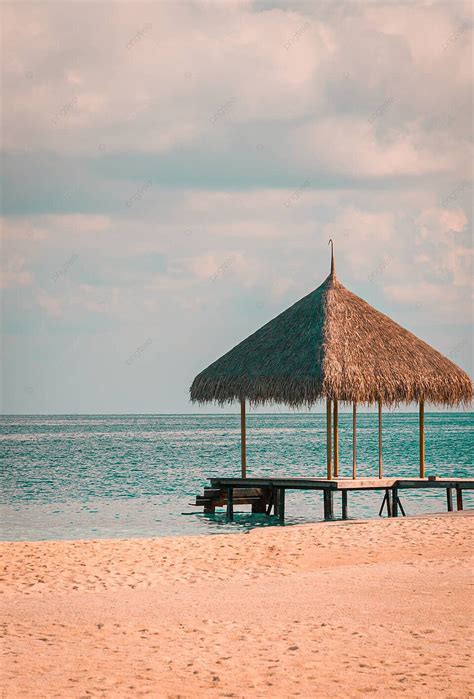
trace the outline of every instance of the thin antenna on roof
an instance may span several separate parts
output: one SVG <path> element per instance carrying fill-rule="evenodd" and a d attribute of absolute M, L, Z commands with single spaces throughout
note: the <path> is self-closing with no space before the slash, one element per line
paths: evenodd
<path fill-rule="evenodd" d="M 335 268 L 334 251 L 334 247 L 333 240 L 329 238 L 328 245 L 330 244 L 331 246 L 331 275 L 335 275 Z"/>

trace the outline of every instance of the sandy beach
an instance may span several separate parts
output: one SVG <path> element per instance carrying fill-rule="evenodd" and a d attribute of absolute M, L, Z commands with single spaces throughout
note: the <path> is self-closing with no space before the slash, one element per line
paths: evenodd
<path fill-rule="evenodd" d="M 474 517 L 463 515 L 266 528 L 235 535 L 134 540 L 1 543 L 3 638 L 4 657 L 1 681 L 3 697 L 294 697 L 472 697 L 473 580 L 472 539 Z"/>

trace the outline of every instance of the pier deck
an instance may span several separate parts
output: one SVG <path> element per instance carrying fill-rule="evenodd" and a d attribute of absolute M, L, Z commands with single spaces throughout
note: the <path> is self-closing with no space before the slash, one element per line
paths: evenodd
<path fill-rule="evenodd" d="M 323 478 L 259 477 L 244 478 L 240 477 L 212 477 L 210 488 L 205 488 L 203 496 L 197 496 L 195 505 L 204 507 L 204 512 L 211 513 L 219 506 L 225 506 L 228 519 L 233 520 L 234 505 L 247 504 L 252 505 L 252 512 L 278 515 L 282 522 L 285 518 L 285 494 L 287 490 L 314 490 L 323 492 L 324 518 L 331 521 L 334 517 L 333 494 L 339 490 L 342 494 L 342 519 L 348 519 L 348 491 L 385 491 L 379 515 L 386 506 L 388 516 L 397 517 L 400 510 L 405 515 L 398 492 L 409 489 L 446 489 L 447 511 L 453 511 L 453 491 L 456 496 L 456 505 L 458 510 L 463 510 L 463 490 L 474 490 L 474 479 L 468 478 L 379 478 L 364 478 L 360 479 L 342 478 L 327 479 Z"/>

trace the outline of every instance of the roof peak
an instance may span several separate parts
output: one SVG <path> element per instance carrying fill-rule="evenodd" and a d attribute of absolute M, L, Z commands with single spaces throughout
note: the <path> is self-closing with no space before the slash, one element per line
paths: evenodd
<path fill-rule="evenodd" d="M 329 245 L 330 243 L 331 247 L 331 264 L 330 275 L 331 277 L 335 277 L 335 267 L 334 248 L 334 244 L 332 239 L 329 239 L 328 244 Z"/>

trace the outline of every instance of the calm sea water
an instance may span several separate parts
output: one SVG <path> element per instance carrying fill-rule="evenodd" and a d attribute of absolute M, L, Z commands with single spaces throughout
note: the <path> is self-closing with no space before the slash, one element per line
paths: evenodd
<path fill-rule="evenodd" d="M 190 505 L 211 476 L 238 475 L 240 454 L 239 437 L 240 424 L 238 415 L 125 415 L 95 416 L 62 415 L 58 416 L 4 416 L 0 418 L 0 435 L 2 464 L 1 525 L 3 540 L 75 539 L 207 534 L 249 529 L 253 526 L 279 526 L 276 518 L 250 514 L 244 507 L 232 523 L 226 523 L 223 511 L 211 516 Z M 250 415 L 248 419 L 248 475 L 325 476 L 325 415 L 293 414 Z M 427 474 L 473 476 L 473 413 L 434 413 L 426 415 L 426 452 Z M 416 414 L 386 413 L 384 417 L 384 475 L 416 476 L 418 468 L 418 419 Z M 377 475 L 377 417 L 373 413 L 358 416 L 358 474 L 369 476 Z M 322 495 L 317 493 L 290 492 L 287 496 L 287 524 L 322 520 Z M 402 493 L 402 501 L 408 514 L 445 511 L 445 491 Z M 350 517 L 377 517 L 382 495 L 373 493 L 352 493 L 349 497 Z M 351 416 L 343 413 L 340 417 L 340 447 L 341 475 L 351 475 Z M 465 507 L 474 507 L 474 497 L 466 493 Z M 335 510 L 341 512 L 336 499 Z"/>

